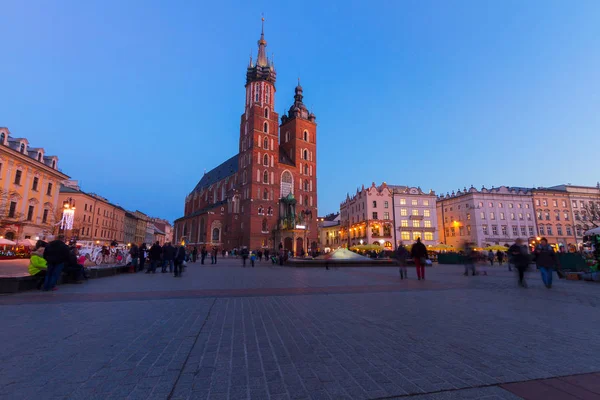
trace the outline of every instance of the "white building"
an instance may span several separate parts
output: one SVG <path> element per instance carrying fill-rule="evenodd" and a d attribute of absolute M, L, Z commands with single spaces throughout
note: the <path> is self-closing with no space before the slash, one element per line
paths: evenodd
<path fill-rule="evenodd" d="M 340 213 L 334 213 L 326 216 L 318 218 L 318 228 L 319 250 L 326 253 L 336 249 L 341 246 L 340 235 L 340 228 L 341 224 Z"/>
<path fill-rule="evenodd" d="M 371 187 L 365 189 L 364 186 L 351 197 L 348 194 L 345 201 L 341 203 L 340 207 L 341 221 L 341 242 L 343 246 L 352 246 L 362 244 L 374 244 L 382 246 L 388 250 L 393 250 L 394 232 L 393 217 L 392 194 L 390 190 L 385 183 L 378 187 L 373 182 Z"/>
<path fill-rule="evenodd" d="M 395 235 L 394 239 L 397 245 L 401 242 L 405 244 L 413 243 L 417 238 L 421 238 L 422 242 L 426 245 L 435 245 L 439 243 L 437 226 L 438 222 L 436 208 L 436 202 L 437 198 L 434 191 L 424 192 L 418 187 L 397 186 L 389 185 L 388 187 L 393 193 L 393 214 L 395 229 Z"/>
<path fill-rule="evenodd" d="M 527 238 L 537 236 L 536 222 L 534 213 L 532 192 L 526 188 L 514 188 L 502 186 L 497 188 L 478 190 L 473 187 L 437 197 L 437 215 L 441 241 L 459 248 L 466 241 L 474 242 L 478 247 L 499 244 L 499 245 L 512 244 L 516 238 Z"/>

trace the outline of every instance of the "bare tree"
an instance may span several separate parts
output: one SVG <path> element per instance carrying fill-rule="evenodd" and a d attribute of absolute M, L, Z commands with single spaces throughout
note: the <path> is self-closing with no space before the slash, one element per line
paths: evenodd
<path fill-rule="evenodd" d="M 579 223 L 587 230 L 595 228 L 600 226 L 600 202 L 591 201 L 585 204 L 584 204 Z"/>
<path fill-rule="evenodd" d="M 0 232 L 2 232 L 9 226 L 18 226 L 22 225 L 25 220 L 24 213 L 19 212 L 13 209 L 11 214 L 11 210 L 10 203 L 12 198 L 17 192 L 0 189 Z"/>

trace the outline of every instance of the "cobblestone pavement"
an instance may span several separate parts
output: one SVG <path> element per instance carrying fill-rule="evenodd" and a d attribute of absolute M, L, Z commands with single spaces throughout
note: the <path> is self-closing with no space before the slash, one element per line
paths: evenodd
<path fill-rule="evenodd" d="M 29 259 L 15 259 L 11 260 L 0 260 L 0 278 L 5 277 L 16 277 L 27 276 L 29 275 L 28 268 L 29 263 Z"/>
<path fill-rule="evenodd" d="M 414 269 L 408 271 L 413 279 L 401 282 L 396 268 L 376 267 L 330 269 L 276 267 L 266 263 L 243 269 L 238 260 L 219 260 L 218 266 L 191 264 L 182 278 L 174 278 L 169 274 L 131 274 L 90 281 L 83 285 L 65 285 L 53 293 L 28 292 L 0 297 L 0 399 L 364 399 L 407 398 L 422 400 L 469 399 L 520 399 L 498 385 L 502 384 L 600 371 L 600 342 L 594 340 L 599 325 L 600 286 L 594 283 L 557 281 L 551 291 L 544 288 L 537 274 L 529 274 L 530 289 L 517 289 L 515 276 L 503 269 L 492 269 L 489 276 L 464 277 L 456 265 L 427 268 L 427 281 L 415 281 Z"/>

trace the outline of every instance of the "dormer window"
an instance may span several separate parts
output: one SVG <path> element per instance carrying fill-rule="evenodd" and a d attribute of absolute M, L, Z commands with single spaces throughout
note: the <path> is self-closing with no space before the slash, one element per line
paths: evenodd
<path fill-rule="evenodd" d="M 4 144 L 5 142 L 6 134 L 3 132 L 1 132 L 0 135 L 0 144 Z"/>
<path fill-rule="evenodd" d="M 56 162 L 54 159 L 52 162 L 52 168 L 55 169 L 56 167 Z"/>
<path fill-rule="evenodd" d="M 22 153 L 26 152 L 25 151 L 25 144 L 23 143 L 20 144 L 20 150 L 18 150 Z"/>
<path fill-rule="evenodd" d="M 38 152 L 37 160 L 41 162 L 42 160 L 42 153 L 40 152 Z"/>

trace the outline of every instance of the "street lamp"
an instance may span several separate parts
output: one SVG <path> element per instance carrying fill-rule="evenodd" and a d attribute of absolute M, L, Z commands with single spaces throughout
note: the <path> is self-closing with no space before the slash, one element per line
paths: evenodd
<path fill-rule="evenodd" d="M 363 241 L 364 243 L 363 239 L 360 239 L 359 243 L 361 244 L 359 245 L 363 245 Z"/>
<path fill-rule="evenodd" d="M 75 212 L 75 201 L 71 198 L 67 198 L 63 203 L 63 213 L 62 218 L 60 224 L 60 228 L 65 231 L 73 229 L 74 216 Z"/>

